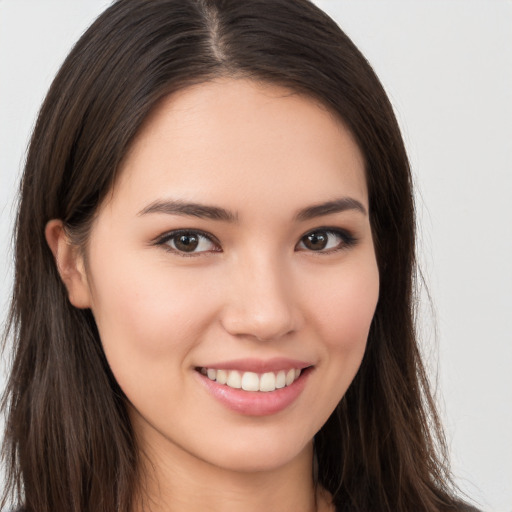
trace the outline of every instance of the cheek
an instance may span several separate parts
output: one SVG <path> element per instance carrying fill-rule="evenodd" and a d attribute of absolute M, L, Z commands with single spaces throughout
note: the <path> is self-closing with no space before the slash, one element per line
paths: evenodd
<path fill-rule="evenodd" d="M 338 278 L 332 279 L 325 285 L 325 293 L 311 296 L 310 300 L 316 304 L 317 315 L 323 339 L 331 351 L 341 351 L 347 356 L 354 352 L 355 357 L 362 357 L 366 344 L 368 334 L 375 310 L 379 294 L 379 278 L 377 266 L 370 261 L 370 264 L 356 265 L 339 273 Z"/>
<path fill-rule="evenodd" d="M 94 291 L 93 311 L 105 352 L 116 378 L 121 379 L 123 374 L 143 373 L 145 365 L 151 365 L 158 374 L 158 369 L 184 358 L 198 341 L 200 331 L 208 320 L 209 314 L 213 307 L 210 294 L 205 293 L 199 280 L 191 280 L 189 275 L 177 272 L 165 274 L 160 267 L 127 258 L 125 262 L 117 260 L 115 264 L 97 265 L 94 271 L 95 282 Z M 193 313 L 201 311 L 201 315 Z"/>
<path fill-rule="evenodd" d="M 316 418 L 315 428 L 320 429 L 347 391 L 358 371 L 366 349 L 368 334 L 372 321 L 379 295 L 379 274 L 374 260 L 370 257 L 367 262 L 350 262 L 325 276 L 316 275 L 316 292 L 308 295 L 311 315 L 308 322 L 314 329 L 310 337 L 320 341 L 317 346 L 321 355 L 317 373 L 318 379 L 318 387 L 315 391 L 316 400 L 313 400 L 312 417 Z M 323 399 L 319 400 L 320 395 Z"/>

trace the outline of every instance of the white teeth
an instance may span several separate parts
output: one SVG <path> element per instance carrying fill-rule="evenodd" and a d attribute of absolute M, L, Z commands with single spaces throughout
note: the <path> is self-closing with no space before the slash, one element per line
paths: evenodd
<path fill-rule="evenodd" d="M 286 383 L 286 375 L 284 371 L 279 371 L 276 376 L 276 388 L 279 389 L 285 387 Z"/>
<path fill-rule="evenodd" d="M 227 380 L 226 384 L 230 387 L 237 389 L 240 389 L 242 386 L 240 373 L 237 371 L 229 371 Z"/>
<path fill-rule="evenodd" d="M 267 372 L 262 374 L 258 374 L 254 372 L 240 372 L 236 370 L 227 370 L 208 368 L 200 368 L 200 373 L 206 376 L 211 380 L 215 381 L 220 384 L 228 386 L 232 388 L 255 392 L 269 392 L 289 386 L 301 375 L 301 369 L 291 369 L 287 371 L 281 370 L 277 372 Z"/>
<path fill-rule="evenodd" d="M 259 391 L 259 378 L 257 374 L 252 372 L 244 372 L 243 376 L 242 377 L 242 389 L 246 390 L 247 391 Z"/>
<path fill-rule="evenodd" d="M 274 373 L 270 372 L 263 374 L 260 379 L 259 389 L 260 391 L 265 392 L 274 391 L 276 388 L 276 378 Z"/>
<path fill-rule="evenodd" d="M 227 383 L 228 375 L 227 371 L 225 370 L 217 370 L 217 374 L 216 381 L 221 384 L 225 384 Z"/>

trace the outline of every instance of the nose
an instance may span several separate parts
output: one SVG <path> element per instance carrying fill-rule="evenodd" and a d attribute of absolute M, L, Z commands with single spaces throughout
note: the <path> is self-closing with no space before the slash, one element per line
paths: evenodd
<path fill-rule="evenodd" d="M 234 336 L 252 337 L 258 340 L 276 340 L 299 329 L 302 321 L 302 316 L 297 301 L 294 284 L 291 274 L 281 262 L 253 258 L 234 268 L 228 279 L 226 302 L 222 313 L 222 324 L 225 330 Z"/>

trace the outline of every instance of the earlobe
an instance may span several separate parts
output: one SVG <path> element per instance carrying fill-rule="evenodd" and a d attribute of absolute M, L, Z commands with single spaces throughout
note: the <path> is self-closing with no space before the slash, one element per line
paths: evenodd
<path fill-rule="evenodd" d="M 65 231 L 62 220 L 54 219 L 47 223 L 45 230 L 45 236 L 50 249 L 52 251 L 59 274 L 68 292 L 68 297 L 72 305 L 82 309 L 91 307 L 90 292 L 84 265 L 83 258 L 77 246 L 72 243 Z"/>

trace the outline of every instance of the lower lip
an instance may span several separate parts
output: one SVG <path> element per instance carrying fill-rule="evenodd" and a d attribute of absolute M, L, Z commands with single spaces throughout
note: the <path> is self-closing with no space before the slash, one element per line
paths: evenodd
<path fill-rule="evenodd" d="M 221 384 L 211 380 L 207 377 L 196 371 L 198 377 L 211 395 L 226 407 L 241 414 L 251 416 L 265 416 L 275 414 L 286 409 L 298 398 L 304 388 L 312 368 L 311 367 L 302 371 L 301 376 L 290 385 L 283 388 L 268 392 L 255 392 L 232 388 L 226 385 Z"/>

